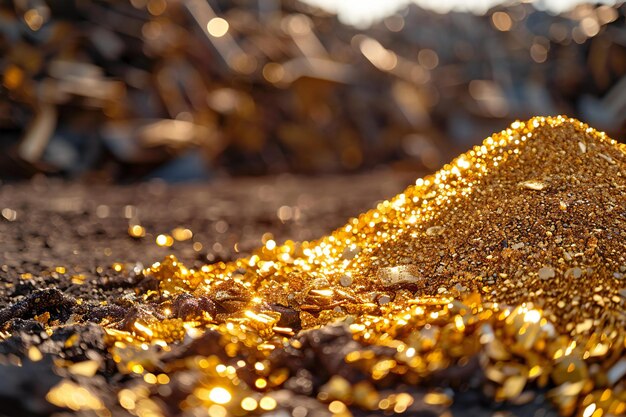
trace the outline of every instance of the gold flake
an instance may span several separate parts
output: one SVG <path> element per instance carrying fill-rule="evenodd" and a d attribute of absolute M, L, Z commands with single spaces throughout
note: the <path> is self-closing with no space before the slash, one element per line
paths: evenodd
<path fill-rule="evenodd" d="M 423 401 L 427 404 L 434 405 L 448 405 L 452 404 L 452 400 L 447 394 L 438 392 L 432 392 L 425 394 Z"/>
<path fill-rule="evenodd" d="M 68 408 L 74 411 L 85 410 L 102 410 L 104 406 L 103 402 L 90 391 L 87 389 L 68 380 L 63 380 L 49 391 L 46 396 L 46 400 L 52 404 L 64 408 Z"/>
<path fill-rule="evenodd" d="M 86 377 L 90 377 L 94 376 L 100 367 L 100 362 L 95 360 L 89 360 L 81 362 L 75 363 L 68 367 L 69 372 L 75 375 L 85 376 Z"/>

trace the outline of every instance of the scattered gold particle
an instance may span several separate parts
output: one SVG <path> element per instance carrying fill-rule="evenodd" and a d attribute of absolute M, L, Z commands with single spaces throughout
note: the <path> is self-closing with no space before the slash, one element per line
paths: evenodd
<path fill-rule="evenodd" d="M 86 278 L 85 275 L 81 274 L 76 274 L 78 275 L 73 275 L 71 278 L 71 282 L 74 284 L 78 285 L 82 285 L 84 282 Z"/>
<path fill-rule="evenodd" d="M 100 410 L 104 408 L 103 402 L 90 391 L 68 380 L 64 380 L 50 390 L 46 396 L 46 400 L 52 404 L 64 408 L 68 408 L 75 411 L 84 410 Z"/>
<path fill-rule="evenodd" d="M 277 405 L 277 403 L 275 399 L 271 397 L 265 396 L 259 401 L 259 405 L 261 409 L 268 411 L 275 409 Z"/>
<path fill-rule="evenodd" d="M 9 208 L 3 208 L 1 212 L 3 218 L 8 221 L 12 222 L 16 220 L 17 220 L 17 211 L 13 210 Z"/>
<path fill-rule="evenodd" d="M 211 389 L 209 393 L 209 399 L 215 403 L 220 404 L 226 404 L 231 401 L 232 397 L 230 393 L 225 389 L 221 387 L 216 387 Z"/>
<path fill-rule="evenodd" d="M 31 346 L 28 350 L 28 357 L 32 362 L 36 362 L 40 361 L 43 357 L 42 353 L 41 352 L 37 347 L 33 346 Z"/>
<path fill-rule="evenodd" d="M 444 393 L 440 393 L 430 392 L 432 393 L 427 393 L 424 397 L 424 402 L 428 404 L 435 405 L 448 405 L 452 403 L 452 401 L 450 397 Z"/>
<path fill-rule="evenodd" d="M 156 243 L 158 246 L 165 247 L 170 247 L 174 244 L 174 240 L 171 235 L 159 234 L 156 239 Z"/>
<path fill-rule="evenodd" d="M 132 237 L 136 239 L 139 239 L 145 236 L 146 232 L 145 228 L 140 225 L 134 224 L 136 225 L 130 225 L 128 229 L 128 234 Z"/>
<path fill-rule="evenodd" d="M 255 410 L 258 406 L 258 402 L 253 398 L 249 397 L 245 397 L 241 402 L 241 408 L 246 411 L 251 411 Z"/>
<path fill-rule="evenodd" d="M 50 319 L 50 313 L 47 311 L 39 315 L 35 315 L 34 318 L 37 321 L 43 324 L 47 324 Z"/>
<path fill-rule="evenodd" d="M 68 371 L 72 374 L 81 376 L 90 377 L 94 376 L 100 367 L 100 362 L 95 360 L 89 360 L 80 362 L 72 364 L 68 367 Z"/>
<path fill-rule="evenodd" d="M 185 241 L 190 239 L 193 238 L 193 233 L 190 229 L 184 228 L 179 228 L 181 227 L 173 229 L 172 231 L 172 235 L 175 240 L 180 241 Z"/>

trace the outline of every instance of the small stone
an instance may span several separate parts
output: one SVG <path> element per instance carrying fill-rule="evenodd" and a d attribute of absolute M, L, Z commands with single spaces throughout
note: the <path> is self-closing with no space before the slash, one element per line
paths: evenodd
<path fill-rule="evenodd" d="M 380 268 L 377 275 L 381 285 L 385 288 L 390 289 L 413 287 L 424 280 L 419 276 L 419 272 L 416 266 L 412 265 L 402 265 L 400 266 Z"/>
<path fill-rule="evenodd" d="M 580 150 L 582 154 L 586 153 L 587 147 L 585 143 L 580 141 L 579 140 L 578 145 Z"/>
<path fill-rule="evenodd" d="M 593 324 L 593 320 L 589 319 L 585 319 L 581 324 L 576 325 L 575 329 L 576 333 L 581 334 L 586 332 L 592 328 Z"/>
<path fill-rule="evenodd" d="M 546 280 L 544 279 L 554 278 L 555 276 L 555 272 L 553 268 L 551 267 L 543 267 L 539 269 L 538 274 L 539 278 L 542 279 Z"/>
<path fill-rule="evenodd" d="M 352 387 L 348 381 L 339 375 L 335 375 L 324 385 L 320 389 L 321 393 L 322 392 L 328 393 L 331 399 L 335 399 L 343 401 L 349 401 L 352 391 Z"/>
<path fill-rule="evenodd" d="M 540 191 L 546 188 L 546 184 L 537 180 L 529 180 L 521 183 L 519 184 L 523 187 L 531 190 Z"/>
<path fill-rule="evenodd" d="M 343 275 L 340 279 L 339 281 L 340 283 L 343 287 L 347 287 L 351 285 L 353 280 L 352 281 L 352 277 L 348 275 Z"/>
<path fill-rule="evenodd" d="M 391 301 L 391 297 L 388 295 L 384 294 L 379 297 L 378 297 L 377 301 L 379 305 L 383 305 L 387 304 Z"/>
<path fill-rule="evenodd" d="M 612 165 L 616 163 L 615 162 L 610 156 L 600 153 L 598 153 L 598 156 L 605 160 L 610 164 Z"/>
<path fill-rule="evenodd" d="M 619 272 L 614 272 L 613 275 L 614 278 L 619 280 L 623 279 L 623 274 Z"/>
<path fill-rule="evenodd" d="M 350 245 L 345 248 L 342 253 L 342 258 L 346 260 L 351 260 L 355 258 L 359 253 L 360 251 L 360 247 L 356 245 Z"/>
<path fill-rule="evenodd" d="M 577 267 L 576 267 L 568 269 L 565 273 L 565 276 L 571 276 L 577 279 L 581 277 L 583 273 L 582 269 Z"/>
<path fill-rule="evenodd" d="M 511 246 L 511 249 L 516 250 L 518 250 L 524 247 L 524 243 L 520 242 L 516 243 Z"/>
<path fill-rule="evenodd" d="M 527 380 L 526 376 L 522 375 L 515 375 L 517 376 L 512 376 L 507 379 L 506 380 L 503 385 L 503 394 L 506 399 L 512 399 L 516 398 L 520 395 L 524 388 L 526 384 Z"/>
<path fill-rule="evenodd" d="M 441 226 L 433 226 L 431 227 L 430 227 L 426 230 L 426 234 L 429 236 L 438 236 L 442 234 L 444 230 L 445 229 Z"/>
<path fill-rule="evenodd" d="M 623 378 L 626 374 L 626 358 L 621 358 L 616 364 L 612 366 L 610 370 L 607 373 L 607 380 L 611 386 L 615 384 Z"/>

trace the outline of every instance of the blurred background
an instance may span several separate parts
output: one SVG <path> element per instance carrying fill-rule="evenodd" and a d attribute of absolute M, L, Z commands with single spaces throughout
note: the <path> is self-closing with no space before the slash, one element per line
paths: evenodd
<path fill-rule="evenodd" d="M 626 4 L 612 1 L 591 4 L 560 0 L 529 2 L 482 0 L 234 0 L 0 0 L 0 180 L 18 180 L 42 174 L 101 183 L 125 183 L 155 178 L 173 182 L 280 173 L 319 174 L 362 172 L 385 166 L 398 171 L 415 172 L 432 171 L 493 132 L 505 128 L 511 121 L 536 115 L 565 114 L 576 117 L 620 140 L 626 136 Z"/>

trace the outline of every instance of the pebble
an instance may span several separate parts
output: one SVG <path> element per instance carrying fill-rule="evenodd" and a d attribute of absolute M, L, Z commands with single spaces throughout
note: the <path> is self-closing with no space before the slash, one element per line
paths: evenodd
<path fill-rule="evenodd" d="M 523 187 L 531 190 L 540 191 L 546 188 L 546 184 L 537 180 L 529 180 L 521 183 L 520 185 Z"/>
<path fill-rule="evenodd" d="M 437 236 L 441 235 L 444 231 L 444 228 L 441 226 L 431 226 L 433 227 L 429 227 L 426 231 L 426 234 L 429 236 Z"/>
<path fill-rule="evenodd" d="M 351 285 L 353 280 L 352 281 L 352 277 L 348 275 L 344 275 L 339 279 L 340 283 L 343 287 L 347 287 Z"/>
<path fill-rule="evenodd" d="M 554 278 L 555 276 L 555 272 L 553 268 L 551 267 L 543 267 L 539 269 L 538 274 L 539 278 L 542 279 L 546 280 L 544 279 Z"/>
<path fill-rule="evenodd" d="M 418 274 L 417 268 L 413 265 L 402 265 L 400 266 L 380 268 L 377 275 L 381 285 L 385 288 L 391 289 L 392 288 L 400 288 L 414 285 L 419 283 L 424 280 L 416 274 Z"/>

